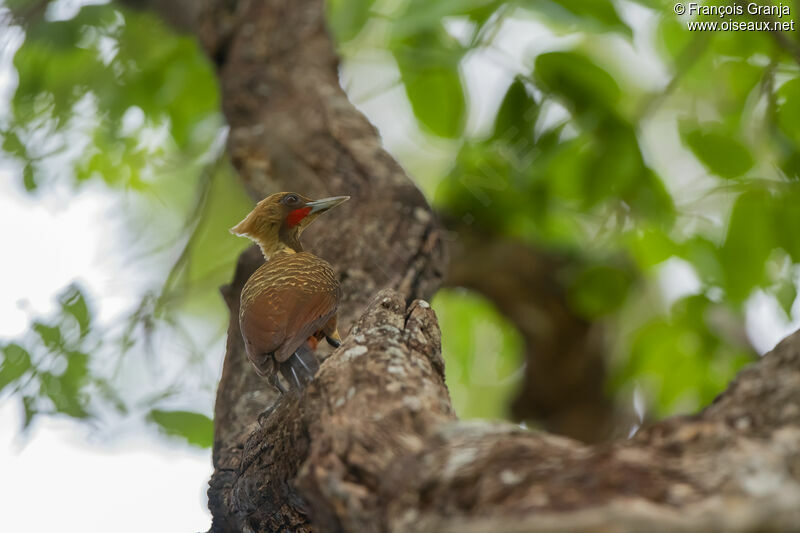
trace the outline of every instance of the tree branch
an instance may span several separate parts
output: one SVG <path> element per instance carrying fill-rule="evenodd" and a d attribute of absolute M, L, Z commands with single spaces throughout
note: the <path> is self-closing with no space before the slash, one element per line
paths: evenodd
<path fill-rule="evenodd" d="M 800 520 L 800 332 L 792 336 L 757 363 L 743 371 L 725 394 L 697 416 L 671 418 L 642 430 L 632 439 L 594 447 L 505 423 L 455 421 L 445 385 L 435 314 L 423 300 L 407 306 L 401 294 L 382 290 L 366 310 L 343 345 L 324 362 L 316 380 L 302 397 L 285 398 L 247 442 L 241 469 L 228 497 L 239 530 L 275 531 L 312 523 L 317 531 L 640 531 L 645 528 L 660 531 L 791 531 Z"/>

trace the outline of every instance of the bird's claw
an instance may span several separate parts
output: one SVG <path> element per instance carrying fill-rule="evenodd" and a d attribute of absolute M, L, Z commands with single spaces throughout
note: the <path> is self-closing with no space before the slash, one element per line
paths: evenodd
<path fill-rule="evenodd" d="M 259 414 L 257 418 L 257 421 L 260 427 L 263 427 L 266 420 L 274 411 L 277 405 L 277 401 L 276 401 L 266 409 Z"/>
<path fill-rule="evenodd" d="M 282 384 L 279 377 L 277 373 L 275 373 L 272 377 L 272 383 L 275 388 L 280 392 L 278 393 L 284 394 L 287 392 L 287 388 Z"/>
<path fill-rule="evenodd" d="M 312 382 L 319 367 L 319 364 L 312 351 L 301 347 L 285 361 L 279 363 L 279 371 L 289 388 L 292 390 L 302 391 L 308 383 Z"/>
<path fill-rule="evenodd" d="M 340 339 L 336 339 L 330 336 L 325 336 L 326 340 L 328 344 L 335 348 L 337 348 L 341 346 L 341 341 Z"/>

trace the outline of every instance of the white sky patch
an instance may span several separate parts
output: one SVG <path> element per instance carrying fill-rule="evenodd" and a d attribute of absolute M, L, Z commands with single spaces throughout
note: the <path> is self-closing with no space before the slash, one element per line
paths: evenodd
<path fill-rule="evenodd" d="M 701 290 L 701 283 L 693 267 L 686 261 L 680 258 L 672 257 L 663 262 L 658 269 L 658 284 L 667 309 L 668 309 L 678 300 L 687 296 L 698 294 Z"/>
<path fill-rule="evenodd" d="M 370 53 L 359 54 L 340 68 L 340 83 L 347 90 L 350 100 L 371 118 L 380 116 L 381 120 L 372 121 L 377 125 L 385 145 L 390 146 L 417 146 L 419 134 L 411 107 L 406 97 L 404 88 L 400 81 L 400 74 L 392 55 L 386 52 L 369 51 Z M 391 117 L 396 117 L 396 122 L 391 122 Z"/>
<path fill-rule="evenodd" d="M 86 430 L 72 422 L 42 417 L 36 421 L 30 440 L 24 446 L 17 435 L 21 423 L 17 401 L 4 403 L 0 410 L 0 467 L 4 481 L 0 484 L 0 501 L 4 502 L 0 526 L 5 531 L 57 531 L 91 533 L 124 533 L 192 531 L 206 531 L 210 525 L 210 515 L 207 509 L 207 483 L 212 471 L 210 450 L 201 450 L 173 444 L 141 428 L 109 443 L 87 441 Z M 47 502 L 44 513 L 41 502 Z"/>
<path fill-rule="evenodd" d="M 658 25 L 662 14 L 632 1 L 621 0 L 617 2 L 617 12 L 622 20 L 633 30 L 633 41 L 632 45 L 621 46 L 621 50 L 613 50 L 621 54 L 618 58 L 620 66 L 624 68 L 628 80 L 652 91 L 665 87 L 671 79 L 670 69 L 661 61 L 660 56 L 654 36 L 658 35 Z"/>
<path fill-rule="evenodd" d="M 58 0 L 48 4 L 45 15 L 47 20 L 55 21 L 60 20 L 67 20 L 75 17 L 83 6 L 90 5 L 108 4 L 109 0 Z"/>
<path fill-rule="evenodd" d="M 764 354 L 773 348 L 783 338 L 797 330 L 800 326 L 800 308 L 797 298 L 792 307 L 792 316 L 790 321 L 775 298 L 761 290 L 756 290 L 748 300 L 746 307 L 746 332 L 753 345 L 760 354 Z"/>
<path fill-rule="evenodd" d="M 778 301 L 772 296 L 761 290 L 755 290 L 745 305 L 745 327 L 748 338 L 758 353 L 762 355 L 770 350 L 782 339 L 800 327 L 800 301 L 796 300 L 792 310 L 792 319 L 788 320 Z M 660 264 L 658 271 L 658 285 L 667 310 L 679 299 L 699 293 L 703 290 L 702 284 L 693 267 L 686 261 L 680 258 L 673 257 Z"/>
<path fill-rule="evenodd" d="M 20 28 L 3 26 L 0 32 L 0 119 L 8 114 L 10 107 L 11 98 L 18 84 L 18 78 L 16 70 L 13 67 L 13 60 L 14 56 L 24 40 L 24 33 Z"/>
<path fill-rule="evenodd" d="M 481 136 L 490 134 L 498 109 L 505 95 L 514 78 L 514 71 L 504 66 L 496 60 L 497 52 L 490 49 L 483 48 L 473 51 L 467 54 L 461 64 L 463 80 L 465 87 L 469 87 L 468 97 L 469 105 L 468 122 L 466 128 L 467 134 L 473 136 Z"/>
<path fill-rule="evenodd" d="M 33 315 L 49 314 L 55 310 L 54 296 L 76 279 L 90 288 L 93 294 L 104 294 L 102 302 L 105 313 L 120 312 L 113 295 L 105 291 L 101 280 L 107 279 L 108 275 L 98 249 L 104 215 L 111 193 L 104 192 L 101 188 L 87 187 L 78 192 L 64 191 L 60 194 L 29 195 L 19 188 L 20 177 L 9 174 L 8 169 L 0 169 L 0 229 L 0 250 L 4 251 L 0 279 L 0 339 L 18 336 L 26 330 Z"/>
<path fill-rule="evenodd" d="M 458 40 L 462 46 L 468 46 L 477 28 L 477 24 L 469 20 L 469 17 L 446 17 L 442 19 L 442 23 L 446 31 L 453 37 Z"/>

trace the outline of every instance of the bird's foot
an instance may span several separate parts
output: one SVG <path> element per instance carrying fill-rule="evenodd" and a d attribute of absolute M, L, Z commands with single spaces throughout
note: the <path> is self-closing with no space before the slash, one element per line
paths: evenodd
<path fill-rule="evenodd" d="M 277 373 L 276 373 L 272 375 L 271 381 L 273 386 L 278 390 L 280 394 L 284 394 L 287 392 L 287 388 L 282 384 L 279 377 Z"/>
<path fill-rule="evenodd" d="M 337 348 L 341 346 L 341 338 L 338 338 L 338 334 L 336 337 L 326 335 L 326 340 L 328 344 L 335 348 Z"/>
<path fill-rule="evenodd" d="M 260 427 L 263 427 L 265 423 L 267 418 L 273 413 L 277 406 L 278 402 L 277 399 L 273 404 L 268 407 L 258 415 L 257 420 Z"/>
<path fill-rule="evenodd" d="M 280 372 L 291 388 L 301 391 L 306 385 L 312 381 L 319 367 L 319 363 L 313 352 L 305 342 L 289 359 L 279 364 Z"/>
<path fill-rule="evenodd" d="M 314 336 L 310 336 L 306 341 L 309 345 L 311 349 L 312 350 L 316 350 L 318 346 L 319 340 L 318 338 Z"/>

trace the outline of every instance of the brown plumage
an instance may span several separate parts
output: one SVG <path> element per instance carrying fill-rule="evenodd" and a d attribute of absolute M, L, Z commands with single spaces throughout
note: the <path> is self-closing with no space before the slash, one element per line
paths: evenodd
<path fill-rule="evenodd" d="M 331 345 L 338 346 L 340 341 L 336 323 L 336 312 L 341 295 L 339 284 L 331 265 L 322 259 L 302 249 L 299 238 L 303 230 L 320 214 L 350 198 L 336 197 L 312 201 L 296 193 L 276 193 L 262 200 L 250 214 L 231 231 L 236 234 L 248 237 L 259 245 L 267 261 L 247 281 L 241 294 L 240 323 L 248 357 L 259 375 L 268 377 L 282 392 L 286 390 L 278 377 L 278 370 L 290 385 L 299 388 L 312 378 L 319 366 L 313 351 L 319 338 L 325 337 Z"/>

